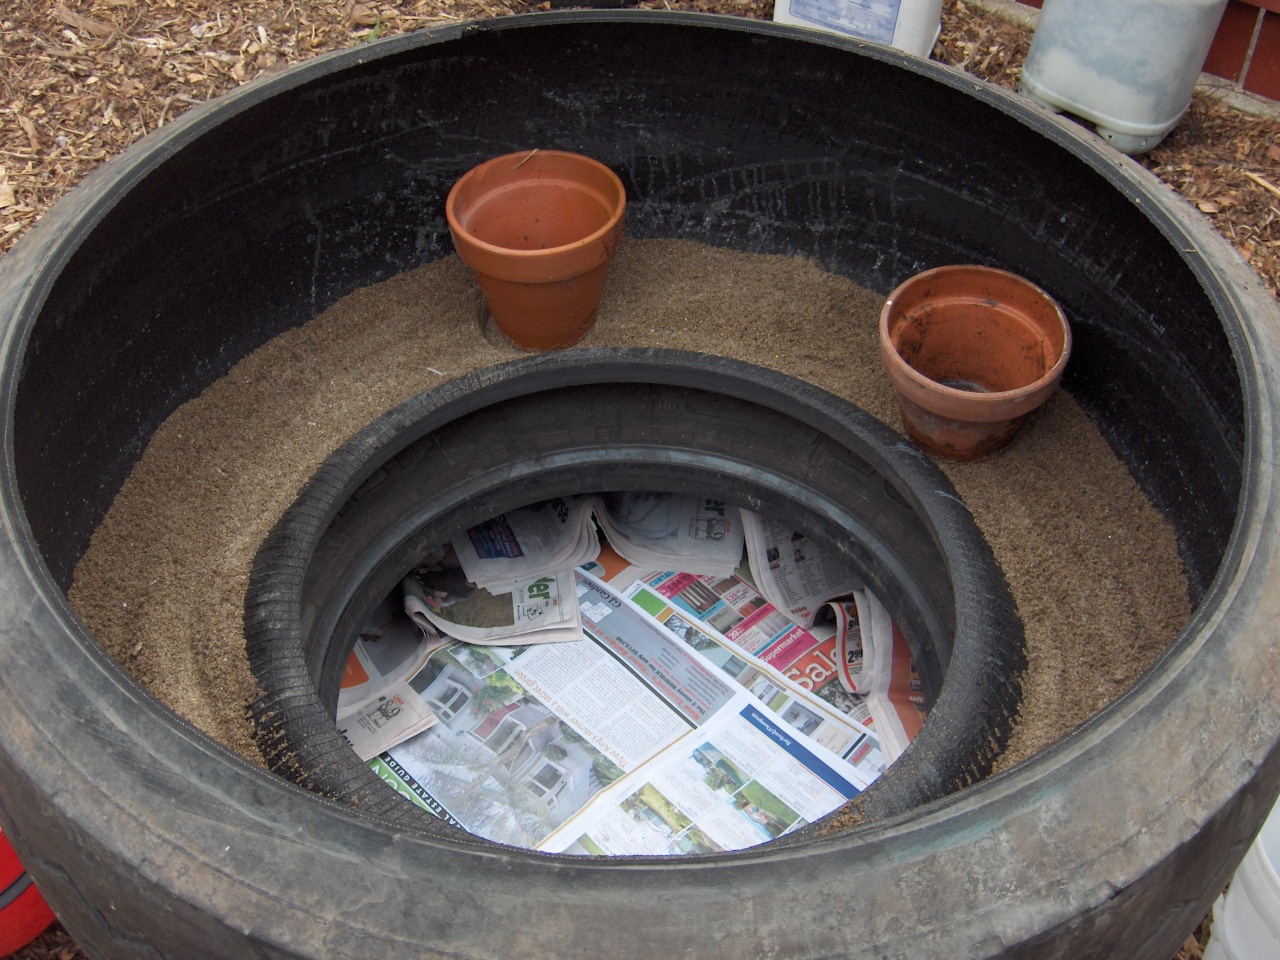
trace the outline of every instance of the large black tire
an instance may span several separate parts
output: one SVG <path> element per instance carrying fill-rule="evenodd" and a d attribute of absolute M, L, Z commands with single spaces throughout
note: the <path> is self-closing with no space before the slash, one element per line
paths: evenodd
<path fill-rule="evenodd" d="M 647 13 L 583 13 L 515 18 L 395 38 L 303 64 L 186 115 L 92 175 L 0 263 L 0 372 L 5 448 L 0 498 L 0 820 L 47 899 L 90 953 L 101 958 L 637 957 L 1121 958 L 1167 960 L 1230 875 L 1280 787 L 1280 667 L 1273 635 L 1280 611 L 1277 446 L 1280 317 L 1260 281 L 1201 219 L 1135 165 L 1069 125 L 968 77 L 876 47 L 741 20 Z M 72 568 L 157 423 L 254 348 L 351 291 L 447 253 L 442 203 L 448 184 L 477 160 L 523 146 L 533 136 L 607 161 L 627 184 L 632 235 L 684 237 L 755 251 L 803 254 L 884 293 L 917 269 L 971 260 L 1020 272 L 1057 296 L 1073 321 L 1076 348 L 1066 382 L 1178 533 L 1197 608 L 1192 621 L 1136 688 L 1060 743 L 1010 771 L 904 814 L 833 836 L 706 861 L 569 862 L 401 831 L 243 763 L 159 705 L 96 646 L 64 599 Z"/>
<path fill-rule="evenodd" d="M 925 729 L 892 769 L 859 798 L 858 810 L 868 820 L 897 815 L 983 778 L 1006 743 L 1019 705 L 1023 632 L 1004 576 L 952 485 L 930 460 L 868 414 L 801 381 L 737 361 L 672 350 L 577 350 L 504 364 L 423 394 L 370 425 L 328 458 L 258 553 L 246 600 L 246 634 L 251 664 L 263 692 L 257 707 L 264 752 L 282 775 L 400 825 L 453 835 L 428 812 L 403 800 L 355 757 L 333 723 L 340 678 L 355 639 L 378 605 L 425 553 L 465 528 L 514 508 L 552 497 L 625 489 L 712 494 L 772 517 L 785 518 L 828 546 L 890 610 L 908 643 L 931 716 Z M 808 832 L 824 834 L 828 823 L 819 821 Z"/>

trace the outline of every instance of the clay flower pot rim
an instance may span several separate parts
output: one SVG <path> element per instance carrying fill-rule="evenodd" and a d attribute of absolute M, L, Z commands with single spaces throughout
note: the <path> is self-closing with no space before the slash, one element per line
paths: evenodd
<path fill-rule="evenodd" d="M 882 347 L 901 362 L 895 366 L 895 374 L 909 380 L 919 388 L 959 399 L 971 399 L 978 397 L 1013 401 L 1021 399 L 1031 400 L 1040 392 L 1055 387 L 1072 352 L 1072 334 L 1070 326 L 1060 306 L 1038 285 L 1017 274 L 994 267 L 970 265 L 947 265 L 934 268 L 913 275 L 893 290 L 885 302 L 880 315 L 879 334 Z M 901 357 L 889 334 L 889 319 L 897 296 L 904 286 L 926 281 L 935 276 L 962 271 L 971 272 L 976 270 L 1003 275 L 1034 289 L 1052 303 L 1063 330 L 1063 348 L 1057 362 L 1035 381 L 1017 389 L 977 394 L 945 385 L 926 376 L 913 368 Z"/>
<path fill-rule="evenodd" d="M 537 156 L 570 158 L 575 162 L 595 166 L 616 184 L 619 195 L 625 198 L 625 188 L 619 178 L 609 167 L 593 158 L 567 151 L 535 149 L 520 151 L 494 157 L 468 171 L 451 189 L 446 200 L 446 216 L 448 224 L 455 235 L 464 235 L 468 244 L 483 251 L 508 257 L 532 260 L 554 256 L 598 242 L 614 231 L 625 214 L 625 206 L 615 206 L 608 220 L 595 232 L 572 243 L 534 250 L 527 250 L 491 244 L 476 237 L 461 223 L 456 214 L 456 199 L 462 184 L 483 168 L 494 166 L 506 161 L 515 161 L 517 166 Z"/>

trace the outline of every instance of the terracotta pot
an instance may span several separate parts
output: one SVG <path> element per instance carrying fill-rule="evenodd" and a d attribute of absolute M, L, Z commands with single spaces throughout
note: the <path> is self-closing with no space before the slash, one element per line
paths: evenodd
<path fill-rule="evenodd" d="M 473 272 L 499 329 L 516 345 L 533 351 L 567 347 L 585 336 L 595 321 L 609 262 L 623 234 L 626 190 L 611 169 L 588 157 L 568 152 L 535 150 L 499 156 L 471 169 L 453 185 L 446 202 L 446 214 L 457 253 Z"/>
<path fill-rule="evenodd" d="M 1071 330 L 1059 305 L 1036 285 L 1010 272 L 976 265 L 954 265 L 928 270 L 909 279 L 891 293 L 880 314 L 880 340 L 883 365 L 900 398 L 900 407 L 907 432 L 925 451 L 950 460 L 976 460 L 996 451 L 1011 441 L 1026 415 L 1046 401 L 1058 384 L 1071 349 Z"/>

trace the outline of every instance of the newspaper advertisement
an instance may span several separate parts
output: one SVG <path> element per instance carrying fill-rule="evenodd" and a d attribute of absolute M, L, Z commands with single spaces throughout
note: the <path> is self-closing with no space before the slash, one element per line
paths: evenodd
<path fill-rule="evenodd" d="M 599 853 L 671 853 L 739 848 L 781 835 L 834 810 L 873 781 L 867 765 L 851 763 L 812 738 L 776 710 L 778 694 L 763 687 L 752 690 L 603 581 L 579 571 L 575 579 L 583 629 L 582 640 L 558 644 L 513 647 L 449 644 L 433 653 L 410 686 L 438 720 L 435 726 L 376 757 L 370 767 L 412 801 L 487 839 L 538 849 Z M 787 702 L 809 706 L 797 688 L 785 691 Z"/>
<path fill-rule="evenodd" d="M 785 682 L 811 692 L 867 728 L 874 723 L 862 697 L 844 694 L 838 677 L 836 628 L 833 623 L 821 623 L 807 630 L 786 619 L 777 618 L 756 590 L 749 566 L 743 563 L 731 577 L 711 578 L 698 582 L 729 583 L 713 590 L 741 619 L 704 603 L 675 604 L 669 595 L 681 584 L 700 579 L 677 573 L 651 573 L 628 563 L 605 544 L 597 561 L 583 568 L 635 602 L 639 607 L 706 657 L 718 661 L 727 654 L 710 654 L 711 645 L 719 645 L 739 657 L 746 653 L 783 672 Z M 733 641 L 700 619 L 718 614 L 720 622 L 730 629 L 737 641 Z M 655 583 L 671 584 L 660 593 L 652 588 Z"/>
<path fill-rule="evenodd" d="M 361 760 L 366 762 L 395 745 L 421 733 L 436 723 L 435 716 L 408 683 L 402 681 L 392 685 L 382 694 L 339 717 L 337 723 L 339 731 L 347 740 Z"/>
<path fill-rule="evenodd" d="M 635 605 L 682 639 L 775 711 L 789 727 L 825 747 L 872 779 L 881 774 L 886 763 L 869 704 L 844 690 L 838 679 L 838 639 L 835 627 L 829 623 L 806 630 L 782 616 L 743 577 L 736 575 L 721 579 L 666 572 L 648 575 L 620 588 Z"/>
<path fill-rule="evenodd" d="M 855 591 L 850 600 L 830 604 L 829 608 L 834 614 L 840 639 L 838 663 L 843 684 L 851 692 L 866 696 L 887 696 L 890 685 L 894 643 L 893 624 L 886 608 L 869 591 Z"/>

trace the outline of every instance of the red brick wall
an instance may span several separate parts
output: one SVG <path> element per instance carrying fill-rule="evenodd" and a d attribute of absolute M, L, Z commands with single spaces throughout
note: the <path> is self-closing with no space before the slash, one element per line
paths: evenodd
<path fill-rule="evenodd" d="M 1203 67 L 1204 71 L 1237 83 L 1243 90 L 1275 100 L 1280 100 L 1280 0 L 1229 0 L 1220 25 Z M 1040 8 L 1043 0 L 1017 0 L 1025 5 Z"/>

